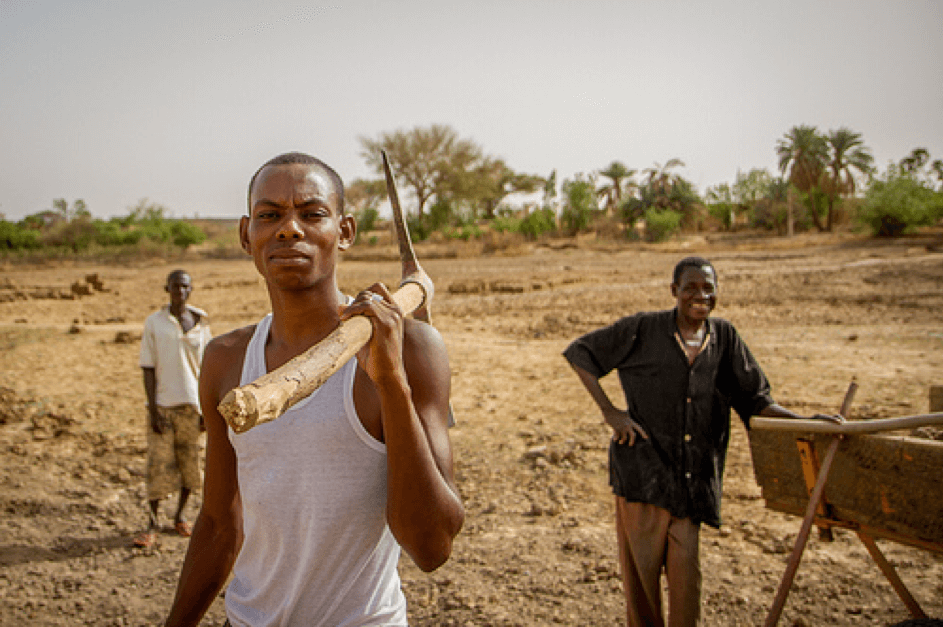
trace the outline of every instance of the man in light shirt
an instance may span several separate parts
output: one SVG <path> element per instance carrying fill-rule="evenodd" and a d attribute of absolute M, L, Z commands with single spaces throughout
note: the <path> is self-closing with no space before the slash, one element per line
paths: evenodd
<path fill-rule="evenodd" d="M 159 505 L 162 499 L 179 488 L 179 496 L 174 521 L 175 531 L 182 536 L 191 535 L 192 525 L 182 517 L 190 493 L 201 486 L 199 462 L 199 436 L 203 428 L 198 396 L 198 383 L 204 350 L 211 337 L 207 313 L 186 303 L 192 290 L 191 276 L 183 270 L 175 270 L 168 275 L 165 288 L 170 298 L 169 304 L 149 316 L 145 322 L 140 354 L 147 405 L 148 425 L 147 432 L 148 452 L 146 477 L 149 506 L 149 522 L 147 530 L 135 539 L 135 544 L 145 548 L 153 547 L 157 541 Z"/>

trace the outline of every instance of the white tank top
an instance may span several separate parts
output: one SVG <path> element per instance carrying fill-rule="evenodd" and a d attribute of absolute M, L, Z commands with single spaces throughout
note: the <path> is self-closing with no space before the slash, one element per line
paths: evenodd
<path fill-rule="evenodd" d="M 230 429 L 228 434 L 237 456 L 238 478 L 242 502 L 245 538 L 225 598 L 228 618 L 235 627 L 407 625 L 406 603 L 397 570 L 400 548 L 386 524 L 386 446 L 367 433 L 355 411 L 352 389 L 358 360 L 352 358 L 317 391 L 276 419 L 238 435 Z M 258 324 L 246 352 L 241 379 L 242 386 L 267 372 L 264 349 L 271 323 L 271 313 Z"/>

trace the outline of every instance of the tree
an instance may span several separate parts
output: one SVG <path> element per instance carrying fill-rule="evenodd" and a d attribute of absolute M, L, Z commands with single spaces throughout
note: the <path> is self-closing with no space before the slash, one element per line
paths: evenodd
<path fill-rule="evenodd" d="M 741 204 L 749 208 L 762 199 L 768 197 L 773 178 L 766 169 L 753 168 L 746 175 L 738 171 L 736 178 L 731 190 L 734 202 Z"/>
<path fill-rule="evenodd" d="M 387 195 L 387 190 L 385 180 L 381 179 L 371 180 L 361 178 L 357 178 L 349 184 L 345 186 L 345 201 L 354 211 L 361 210 L 365 208 L 378 208 L 380 204 Z"/>
<path fill-rule="evenodd" d="M 544 206 L 548 208 L 553 208 L 557 195 L 557 174 L 555 168 L 545 180 L 544 178 L 543 188 L 544 202 Z"/>
<path fill-rule="evenodd" d="M 649 209 L 654 208 L 660 211 L 669 209 L 678 213 L 690 226 L 695 220 L 695 206 L 700 200 L 692 183 L 669 170 L 675 167 L 685 165 L 680 159 L 671 159 L 663 165 L 655 163 L 654 167 L 645 170 L 646 177 L 644 183 L 639 189 L 639 198 L 629 197 L 621 207 L 624 218 L 629 224 L 633 224 L 639 219 L 647 215 Z"/>
<path fill-rule="evenodd" d="M 65 198 L 58 198 L 53 200 L 52 205 L 52 213 L 56 216 L 52 222 L 62 221 L 68 223 L 75 219 L 86 220 L 91 220 L 91 215 L 84 200 L 80 199 L 73 201 L 71 208 Z"/>
<path fill-rule="evenodd" d="M 387 195 L 386 180 L 370 180 L 358 178 L 345 187 L 345 201 L 351 207 L 351 211 L 357 223 L 357 237 L 371 230 L 379 217 L 379 205 Z"/>
<path fill-rule="evenodd" d="M 924 148 L 916 148 L 912 150 L 911 154 L 900 161 L 900 166 L 903 172 L 908 174 L 918 172 L 929 160 L 930 156 L 928 150 Z"/>
<path fill-rule="evenodd" d="M 588 227 L 591 221 L 593 212 L 598 210 L 597 197 L 595 192 L 596 184 L 593 177 L 585 177 L 581 174 L 577 174 L 573 180 L 565 180 L 562 185 L 562 193 L 564 200 L 561 215 L 561 225 L 570 235 L 574 235 Z"/>
<path fill-rule="evenodd" d="M 828 145 L 826 139 L 819 134 L 815 126 L 801 125 L 792 128 L 777 142 L 776 151 L 779 158 L 779 167 L 784 177 L 789 172 L 787 178 L 798 190 L 814 200 L 815 191 L 819 188 L 828 158 Z M 821 231 L 825 230 L 813 202 L 809 208 L 812 219 L 817 229 Z"/>
<path fill-rule="evenodd" d="M 708 188 L 705 193 L 705 199 L 708 203 L 708 213 L 720 222 L 724 230 L 730 230 L 734 223 L 734 206 L 733 193 L 729 184 L 725 182 Z"/>
<path fill-rule="evenodd" d="M 940 190 L 943 191 L 943 160 L 937 159 L 930 163 L 930 155 L 927 149 L 923 148 L 915 148 L 910 154 L 899 162 L 899 167 L 902 172 L 913 175 L 933 187 L 940 185 Z"/>
<path fill-rule="evenodd" d="M 913 171 L 909 171 L 899 166 L 890 165 L 885 175 L 873 179 L 866 192 L 864 202 L 858 213 L 858 219 L 872 230 L 874 234 L 881 236 L 895 236 L 906 232 L 917 226 L 932 224 L 943 216 L 943 191 L 936 191 L 927 183 L 919 179 Z"/>
<path fill-rule="evenodd" d="M 940 186 L 940 191 L 943 191 L 943 160 L 938 159 L 933 161 L 931 165 L 931 169 L 937 179 Z"/>
<path fill-rule="evenodd" d="M 672 189 L 680 179 L 680 175 L 674 174 L 669 171 L 673 168 L 686 165 L 679 159 L 673 158 L 667 161 L 663 166 L 656 162 L 652 168 L 647 168 L 644 172 L 647 176 L 645 184 L 652 195 L 658 198 L 667 198 L 670 194 Z"/>
<path fill-rule="evenodd" d="M 467 181 L 464 196 L 470 201 L 483 207 L 484 216 L 488 219 L 494 219 L 496 209 L 504 198 L 515 193 L 530 193 L 536 191 L 543 181 L 540 176 L 518 173 L 513 170 L 500 158 L 483 157 L 478 165 L 465 176 L 460 178 Z"/>
<path fill-rule="evenodd" d="M 758 203 L 768 198 L 772 177 L 766 169 L 754 168 L 745 174 L 738 170 L 735 181 L 731 189 L 733 208 L 748 216 L 748 221 L 752 222 Z"/>
<path fill-rule="evenodd" d="M 599 171 L 599 175 L 609 180 L 609 183 L 600 188 L 597 193 L 601 196 L 605 198 L 605 204 L 608 215 L 612 215 L 613 211 L 622 204 L 624 194 L 637 185 L 634 181 L 633 178 L 637 171 L 629 168 L 619 161 L 613 161 L 607 168 Z"/>
<path fill-rule="evenodd" d="M 829 151 L 829 158 L 828 169 L 823 181 L 823 185 L 828 201 L 827 221 L 826 230 L 831 231 L 833 226 L 834 203 L 837 198 L 855 193 L 856 189 L 854 171 L 867 176 L 873 172 L 873 157 L 869 149 L 865 146 L 860 134 L 843 127 L 830 131 L 826 139 Z"/>
<path fill-rule="evenodd" d="M 454 181 L 449 179 L 453 172 L 465 170 L 481 157 L 481 150 L 473 141 L 460 138 L 455 130 L 446 125 L 434 124 L 428 127 L 416 127 L 408 131 L 398 130 L 391 133 L 381 133 L 377 139 L 361 137 L 362 155 L 370 166 L 374 167 L 379 174 L 383 174 L 382 162 L 380 153 L 381 149 L 386 150 L 394 176 L 406 181 L 417 201 L 416 214 L 422 216 L 426 203 L 436 194 L 445 195 Z"/>

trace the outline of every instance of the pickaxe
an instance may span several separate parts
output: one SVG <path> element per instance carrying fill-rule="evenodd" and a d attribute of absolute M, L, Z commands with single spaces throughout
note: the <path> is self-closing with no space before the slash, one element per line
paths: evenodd
<path fill-rule="evenodd" d="M 342 322 L 334 331 L 323 340 L 278 368 L 250 383 L 230 391 L 217 408 L 235 433 L 242 433 L 261 423 L 273 420 L 315 391 L 356 354 L 372 337 L 372 323 L 364 316 L 356 316 Z M 392 299 L 406 315 L 413 313 L 416 318 L 429 322 L 429 307 L 434 291 L 433 283 L 418 263 L 403 216 L 386 151 L 381 151 L 387 187 L 399 244 L 403 278 Z"/>

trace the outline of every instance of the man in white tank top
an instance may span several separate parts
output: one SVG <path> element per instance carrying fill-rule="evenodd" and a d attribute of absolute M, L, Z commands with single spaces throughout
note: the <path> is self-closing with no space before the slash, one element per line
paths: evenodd
<path fill-rule="evenodd" d="M 348 304 L 338 289 L 335 273 L 339 253 L 353 244 L 357 224 L 344 211 L 343 185 L 335 172 L 321 161 L 301 153 L 289 153 L 270 160 L 258 170 L 249 183 L 249 213 L 240 220 L 240 239 L 267 285 L 273 312 L 259 323 L 216 338 L 206 349 L 199 395 L 208 431 L 203 505 L 194 530 L 167 625 L 196 625 L 233 572 L 226 596 L 227 615 L 232 626 L 406 625 L 406 608 L 396 569 L 401 546 L 422 570 L 433 571 L 449 558 L 453 539 L 463 525 L 464 511 L 454 481 L 448 426 L 450 371 L 443 339 L 432 326 L 404 317 L 384 285 L 376 283 Z M 373 324 L 373 337 L 363 350 L 310 397 L 275 420 L 239 435 L 231 431 L 216 408 L 226 392 L 282 365 L 326 337 L 344 318 L 366 315 Z"/>

